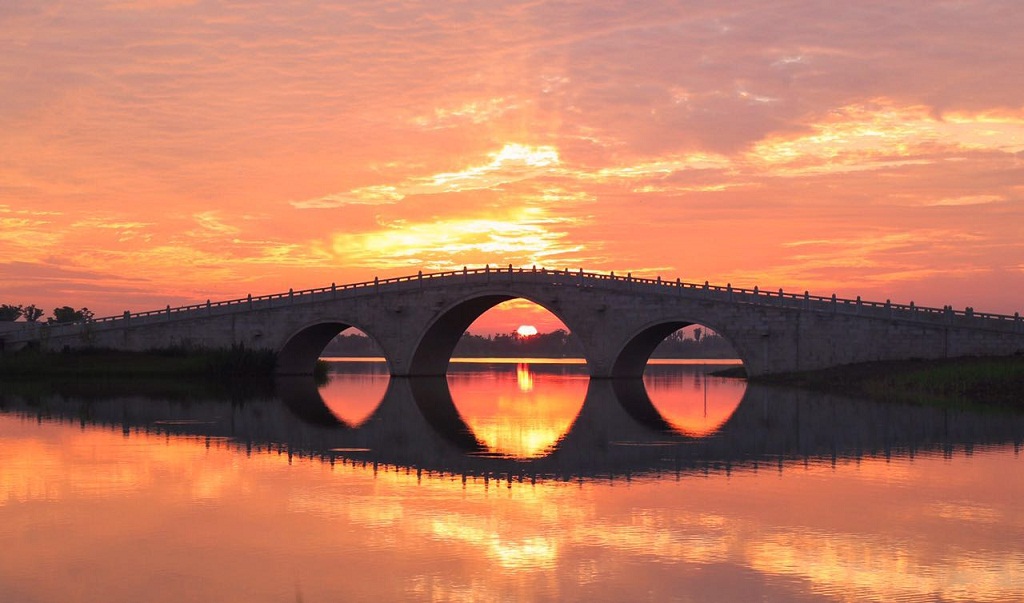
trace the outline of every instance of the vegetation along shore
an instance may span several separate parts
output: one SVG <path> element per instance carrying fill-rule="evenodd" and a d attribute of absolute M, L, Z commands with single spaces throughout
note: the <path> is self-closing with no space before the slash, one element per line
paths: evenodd
<path fill-rule="evenodd" d="M 945 359 L 874 362 L 843 366 L 824 370 L 760 377 L 756 381 L 851 395 L 887 402 L 964 407 L 994 407 L 1024 411 L 1024 354 L 1004 357 L 969 357 Z"/>
<path fill-rule="evenodd" d="M 1024 411 L 1024 354 L 1006 357 L 974 357 L 947 359 L 873 362 L 813 371 L 758 377 L 757 382 L 795 387 L 862 397 L 887 402 L 952 406 L 998 407 Z M 239 347 L 220 350 L 170 349 L 141 352 L 89 349 L 66 352 L 45 352 L 30 350 L 0 355 L 0 379 L 7 382 L 112 380 L 117 379 L 173 379 L 182 377 L 213 382 L 272 383 L 276 356 L 273 352 Z M 742 366 L 716 373 L 723 376 L 744 377 Z M 325 377 L 325 368 L 322 364 L 317 366 L 320 379 Z"/>

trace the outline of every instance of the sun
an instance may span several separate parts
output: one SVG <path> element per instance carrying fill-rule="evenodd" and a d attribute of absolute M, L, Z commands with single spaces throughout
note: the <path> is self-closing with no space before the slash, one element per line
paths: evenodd
<path fill-rule="evenodd" d="M 538 334 L 537 328 L 532 325 L 520 325 L 516 331 L 517 334 L 521 337 L 530 337 Z"/>

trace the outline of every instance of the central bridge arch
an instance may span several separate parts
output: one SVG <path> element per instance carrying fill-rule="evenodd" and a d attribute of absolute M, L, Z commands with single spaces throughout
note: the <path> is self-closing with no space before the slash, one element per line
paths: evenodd
<path fill-rule="evenodd" d="M 409 364 L 409 376 L 438 376 L 445 375 L 455 348 L 466 331 L 479 317 L 492 308 L 504 302 L 516 299 L 521 299 L 530 302 L 547 311 L 560 320 L 571 332 L 575 332 L 574 325 L 552 304 L 547 304 L 528 294 L 503 290 L 491 292 L 479 292 L 455 302 L 440 312 L 436 319 L 429 324 L 417 342 Z M 585 360 L 588 353 L 584 350 Z"/>

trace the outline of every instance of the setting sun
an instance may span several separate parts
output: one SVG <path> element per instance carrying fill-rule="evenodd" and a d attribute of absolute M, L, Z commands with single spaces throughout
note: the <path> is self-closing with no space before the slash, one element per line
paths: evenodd
<path fill-rule="evenodd" d="M 530 337 L 538 334 L 538 331 L 536 327 L 532 325 L 520 325 L 516 331 L 517 335 L 521 337 Z"/>

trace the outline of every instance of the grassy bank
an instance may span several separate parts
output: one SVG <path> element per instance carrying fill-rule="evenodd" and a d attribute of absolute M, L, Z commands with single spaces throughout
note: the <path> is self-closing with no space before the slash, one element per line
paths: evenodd
<path fill-rule="evenodd" d="M 873 362 L 816 371 L 757 378 L 758 382 L 775 383 L 823 391 L 856 395 L 882 401 L 962 407 L 999 407 L 1024 411 L 1024 356 L 1007 357 L 985 358 L 972 357 L 951 359 Z"/>

